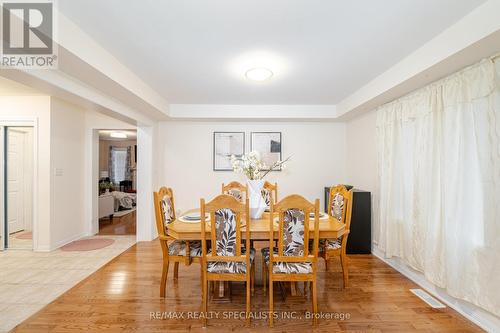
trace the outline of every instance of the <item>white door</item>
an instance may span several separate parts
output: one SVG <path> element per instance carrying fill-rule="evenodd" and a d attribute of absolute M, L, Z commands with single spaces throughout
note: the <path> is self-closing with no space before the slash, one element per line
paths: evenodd
<path fill-rule="evenodd" d="M 24 174 L 25 142 L 25 133 L 14 128 L 8 128 L 7 133 L 7 216 L 8 230 L 9 234 L 24 230 L 25 219 L 24 203 L 24 181 L 25 177 Z"/>

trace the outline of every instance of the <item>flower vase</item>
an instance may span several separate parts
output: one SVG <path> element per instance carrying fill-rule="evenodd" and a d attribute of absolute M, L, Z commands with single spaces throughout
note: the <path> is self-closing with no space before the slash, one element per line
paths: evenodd
<path fill-rule="evenodd" d="M 264 180 L 247 180 L 249 201 L 249 205 L 250 215 L 251 219 L 260 219 L 265 210 L 266 210 L 267 206 L 261 192 L 264 184 Z"/>

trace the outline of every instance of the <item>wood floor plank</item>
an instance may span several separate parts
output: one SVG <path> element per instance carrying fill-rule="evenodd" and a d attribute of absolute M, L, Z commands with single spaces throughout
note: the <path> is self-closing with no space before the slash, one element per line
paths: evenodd
<path fill-rule="evenodd" d="M 209 310 L 222 316 L 208 320 L 208 329 L 202 328 L 201 320 L 193 318 L 154 318 L 151 313 L 197 313 L 201 310 L 200 269 L 196 263 L 188 267 L 180 265 L 178 282 L 169 275 L 167 286 L 167 298 L 159 298 L 162 257 L 159 243 L 155 241 L 138 243 L 37 313 L 16 327 L 13 332 L 43 332 L 54 333 L 77 332 L 235 332 L 269 332 L 267 319 L 253 319 L 251 328 L 246 328 L 244 319 L 223 317 L 224 314 L 245 310 L 245 289 L 243 283 L 234 283 L 232 289 L 232 303 L 209 304 Z M 342 275 L 339 262 L 331 262 L 330 271 L 325 272 L 324 262 L 320 262 L 318 276 L 318 308 L 325 314 L 338 316 L 332 319 L 320 319 L 315 332 L 349 331 L 354 332 L 482 332 L 479 328 L 451 309 L 432 309 L 408 290 L 418 286 L 372 255 L 350 256 L 350 288 L 342 289 Z M 311 301 L 307 296 L 288 297 L 283 302 L 277 290 L 275 296 L 275 309 L 280 315 L 292 311 L 297 317 L 287 319 L 277 318 L 273 332 L 308 332 L 312 330 L 311 320 L 303 318 L 310 311 Z M 252 300 L 252 310 L 256 313 L 268 310 L 268 297 L 258 285 Z"/>
<path fill-rule="evenodd" d="M 135 210 L 130 213 L 121 217 L 103 218 L 99 220 L 99 235 L 136 235 L 136 212 Z"/>

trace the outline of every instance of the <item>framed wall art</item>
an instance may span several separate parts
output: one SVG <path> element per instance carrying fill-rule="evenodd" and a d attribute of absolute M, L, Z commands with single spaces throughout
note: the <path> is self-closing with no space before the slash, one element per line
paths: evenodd
<path fill-rule="evenodd" d="M 278 161 L 282 160 L 282 137 L 281 132 L 251 132 L 251 151 L 258 151 L 261 155 L 262 160 L 267 166 L 271 166 Z"/>
<path fill-rule="evenodd" d="M 230 159 L 232 155 L 241 158 L 245 151 L 245 132 L 213 132 L 213 171 L 233 171 Z"/>

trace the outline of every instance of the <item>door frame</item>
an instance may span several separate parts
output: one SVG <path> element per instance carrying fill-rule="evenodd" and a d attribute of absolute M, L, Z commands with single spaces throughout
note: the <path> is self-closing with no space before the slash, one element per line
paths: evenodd
<path fill-rule="evenodd" d="M 122 130 L 129 129 L 137 131 L 137 158 L 138 162 L 136 166 L 136 187 L 137 191 L 136 196 L 137 200 L 136 211 L 136 241 L 150 241 L 155 239 L 157 235 L 154 212 L 151 202 L 153 201 L 152 197 L 153 189 L 156 188 L 156 166 L 155 162 L 158 157 L 156 153 L 155 131 L 156 127 L 137 124 L 139 125 L 101 126 L 92 126 L 87 128 L 86 139 L 86 152 L 89 163 L 86 174 L 87 183 L 86 188 L 86 213 L 88 236 L 98 234 L 98 195 L 99 165 L 99 129 L 105 129 Z"/>
<path fill-rule="evenodd" d="M 37 117 L 17 117 L 15 118 L 0 118 L 0 126 L 3 127 L 4 140 L 3 145 L 5 142 L 5 127 L 32 127 L 33 129 L 32 137 L 33 141 L 33 158 L 32 191 L 32 232 L 33 250 L 36 251 L 38 247 L 38 220 L 39 218 L 37 213 L 38 211 L 38 134 L 39 126 Z M 0 218 L 0 224 L 4 234 L 5 234 L 5 225 L 6 223 L 4 202 L 5 204 L 5 191 L 6 187 L 5 176 L 5 160 L 3 156 L 5 153 L 3 146 L 0 151 L 3 151 L 1 165 L 2 172 L 0 184 L 1 185 L 0 192 L 0 206 L 4 208 L 2 216 Z M 5 235 L 4 243 L 9 235 Z M 4 247 L 0 247 L 1 251 Z"/>

